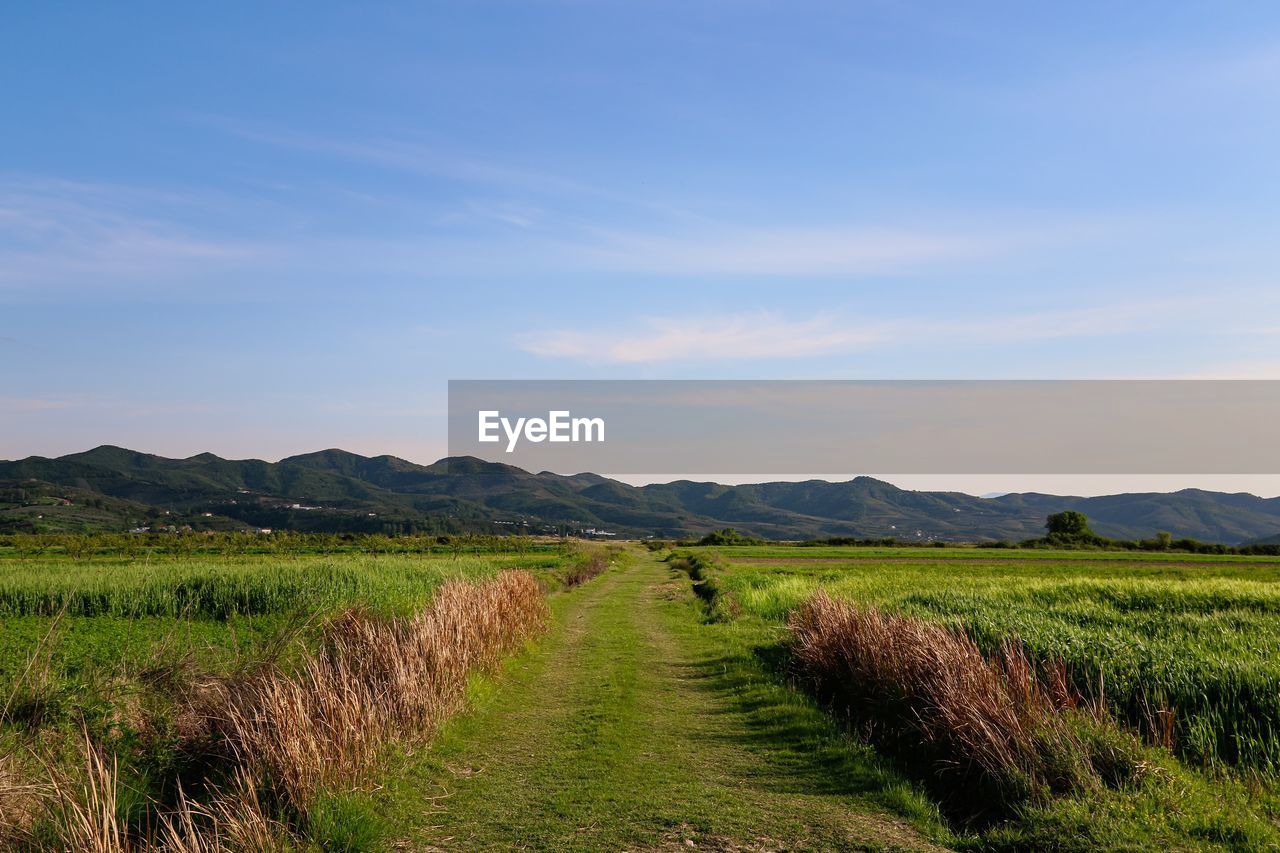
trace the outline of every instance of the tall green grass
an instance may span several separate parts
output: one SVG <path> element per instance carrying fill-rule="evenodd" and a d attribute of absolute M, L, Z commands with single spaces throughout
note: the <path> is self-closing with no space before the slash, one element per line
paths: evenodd
<path fill-rule="evenodd" d="M 290 636 L 306 645 L 327 616 L 352 606 L 389 615 L 403 615 L 420 609 L 449 577 L 487 577 L 506 567 L 528 567 L 549 576 L 561 565 L 556 555 L 362 555 L 348 554 L 293 556 L 250 555 L 126 560 L 110 558 L 79 561 L 57 555 L 0 559 L 0 731 L 12 720 L 70 720 L 84 715 L 103 716 L 137 689 L 139 673 L 182 660 L 208 672 L 224 673 L 273 649 Z"/>
<path fill-rule="evenodd" d="M 374 609 L 408 607 L 426 598 L 446 577 L 492 573 L 498 564 L 492 558 L 462 557 L 457 559 L 394 556 L 374 557 L 345 555 L 334 557 L 307 557 L 285 560 L 257 557 L 118 562 L 71 562 L 64 559 L 15 560 L 0 562 L 0 616 L 50 616 L 61 612 L 73 617 L 119 616 L 132 618 L 152 616 L 225 619 L 237 615 L 257 615 L 300 610 L 322 610 L 355 601 Z"/>
<path fill-rule="evenodd" d="M 1246 767 L 1272 773 L 1280 771 L 1280 570 L 1275 561 L 1128 559 L 1100 562 L 1069 556 L 1058 561 L 1040 554 L 1028 560 L 956 558 L 921 552 L 916 559 L 903 559 L 900 552 L 868 556 L 845 551 L 846 560 L 807 560 L 793 551 L 781 562 L 775 548 L 760 554 L 736 548 L 723 568 L 717 587 L 742 613 L 777 623 L 820 587 L 835 597 L 963 628 L 985 652 L 995 653 L 1005 641 L 1016 638 L 1035 659 L 1065 661 L 1076 689 L 1087 696 L 1102 699 L 1119 718 L 1161 740 L 1169 739 L 1181 758 L 1197 765 Z"/>

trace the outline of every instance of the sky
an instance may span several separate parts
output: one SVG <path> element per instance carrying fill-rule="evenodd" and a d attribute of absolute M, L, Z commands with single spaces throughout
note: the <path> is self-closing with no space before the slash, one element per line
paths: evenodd
<path fill-rule="evenodd" d="M 1280 378 L 1280 6 L 1271 3 L 1083 2 L 1069 4 L 722 0 L 471 0 L 421 3 L 23 4 L 6 12 L 0 47 L 0 458 L 65 454 L 108 443 L 180 458 L 202 452 L 270 459 L 330 447 L 430 462 L 444 454 L 448 378 L 733 379 Z M 1046 486 L 1087 493 L 1148 485 L 1148 481 L 913 477 L 895 483 L 983 492 Z M 1280 477 L 1152 482 L 1280 493 Z"/>

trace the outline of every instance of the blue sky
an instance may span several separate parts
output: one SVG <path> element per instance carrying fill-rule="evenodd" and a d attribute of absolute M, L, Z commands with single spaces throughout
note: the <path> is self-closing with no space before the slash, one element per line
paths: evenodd
<path fill-rule="evenodd" d="M 6 89 L 0 156 L 0 458 L 62 454 L 109 442 L 179 457 L 204 451 L 269 459 L 330 446 L 430 461 L 443 454 L 447 378 L 959 378 L 1280 377 L 1280 8 L 1274 4 L 806 2 L 476 2 L 383 4 L 31 4 L 9 11 L 0 34 L 0 74 Z"/>

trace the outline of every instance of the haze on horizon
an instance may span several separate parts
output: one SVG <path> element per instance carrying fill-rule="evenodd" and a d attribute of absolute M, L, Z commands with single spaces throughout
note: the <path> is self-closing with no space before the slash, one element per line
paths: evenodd
<path fill-rule="evenodd" d="M 331 447 L 428 463 L 445 455 L 445 382 L 451 378 L 1280 378 L 1280 160 L 1280 6 L 1085 2 L 1055 9 L 1007 3 L 668 2 L 580 4 L 541 2 L 186 7 L 156 3 L 120 8 L 31 6 L 10 11 L 0 41 L 0 70 L 10 85 L 0 163 L 0 458 L 61 455 L 108 443 L 162 455 L 276 458 Z M 886 477 L 908 488 L 1096 494 L 1189 486 L 1280 495 L 1280 477 L 1088 478 Z"/>

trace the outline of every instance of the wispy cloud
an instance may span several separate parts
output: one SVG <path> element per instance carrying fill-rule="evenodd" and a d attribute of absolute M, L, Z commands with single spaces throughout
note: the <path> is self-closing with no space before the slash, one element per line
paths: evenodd
<path fill-rule="evenodd" d="M 262 256 L 261 248 L 250 243 L 205 235 L 165 218 L 159 211 L 191 203 L 180 195 L 134 188 L 50 180 L 12 178 L 0 181 L 0 289 L 65 282 L 94 286 L 112 278 L 127 277 L 135 281 L 170 276 L 176 271 L 249 260 Z"/>
<path fill-rule="evenodd" d="M 801 358 L 863 351 L 892 345 L 924 342 L 957 346 L 984 346 L 1059 338 L 1119 334 L 1132 331 L 1151 319 L 1153 313 L 1147 305 L 1020 314 L 995 317 L 946 319 L 860 318 L 844 313 L 827 312 L 798 320 L 770 312 L 743 313 L 709 319 L 658 317 L 644 319 L 638 327 L 588 332 L 565 330 L 527 335 L 517 342 L 521 349 L 539 356 L 574 359 L 591 363 L 641 363 Z"/>
<path fill-rule="evenodd" d="M 1214 85 L 1224 87 L 1256 89 L 1260 93 L 1274 97 L 1276 84 L 1280 82 L 1280 42 L 1272 41 L 1268 43 L 1254 45 L 1245 50 L 1237 51 L 1204 62 L 1190 69 L 1189 77 Z"/>
<path fill-rule="evenodd" d="M 1247 380 L 1273 380 L 1280 379 L 1280 360 L 1275 359 L 1265 360 L 1237 361 L 1203 368 L 1179 375 L 1175 378 L 1194 379 Z"/>
<path fill-rule="evenodd" d="M 1268 107 L 1276 102 L 1280 77 L 1280 44 L 1273 40 L 1231 45 L 1229 50 L 1173 49 L 1152 52 L 1128 51 L 1110 61 L 1103 60 L 1074 67 L 1053 77 L 1010 78 L 1004 85 L 1004 95 L 1017 105 L 1066 117 L 1099 116 L 1111 122 L 1114 130 L 1128 133 L 1135 122 L 1147 129 L 1154 115 L 1195 124 L 1200 132 L 1219 133 L 1209 120 L 1261 128 L 1274 126 Z M 1252 105 L 1255 109 L 1242 109 L 1242 104 Z"/>
<path fill-rule="evenodd" d="M 17 413 L 38 413 L 71 410 L 90 414 L 89 420 L 108 418 L 134 421 L 178 415 L 209 415 L 227 412 L 225 405 L 201 401 L 180 401 L 156 400 L 123 394 L 77 393 L 55 397 L 46 396 L 30 397 L 0 396 L 0 412 Z"/>
<path fill-rule="evenodd" d="M 983 229 L 955 230 L 902 227 L 823 226 L 809 227 L 722 224 L 712 229 L 692 227 L 677 230 L 664 222 L 626 231 L 580 228 L 549 211 L 516 207 L 482 207 L 435 220 L 432 227 L 408 237 L 329 241 L 306 253 L 368 268 L 433 271 L 465 275 L 517 275 L 533 273 L 647 276 L 710 280 L 739 278 L 784 279 L 854 279 L 876 276 L 903 277 L 989 268 L 1041 249 L 1077 245 L 1092 239 L 1089 226 L 1075 225 L 1031 229 L 993 224 Z M 503 225 L 501 231 L 453 231 L 449 226 L 487 221 Z"/>
<path fill-rule="evenodd" d="M 0 397 L 0 412 L 38 412 L 71 408 L 73 404 L 66 400 L 35 398 Z"/>
<path fill-rule="evenodd" d="M 574 358 L 591 361 L 627 363 L 684 360 L 710 360 L 808 356 L 865 348 L 881 340 L 882 331 L 837 327 L 827 319 L 788 320 L 766 312 L 719 318 L 713 321 L 681 318 L 649 318 L 643 328 L 616 333 L 563 331 L 534 336 L 524 342 L 523 348 L 537 355 Z"/>
<path fill-rule="evenodd" d="M 794 227 L 725 226 L 710 230 L 691 230 L 675 236 L 606 232 L 599 234 L 596 242 L 580 246 L 583 263 L 606 269 L 680 275 L 815 276 L 879 274 L 905 272 L 934 265 L 992 257 L 1065 236 L 1014 228 L 993 228 L 983 231 L 846 226 Z"/>
<path fill-rule="evenodd" d="M 460 208 L 440 217 L 437 222 L 442 225 L 494 222 L 522 229 L 534 228 L 544 216 L 543 211 L 531 205 L 505 201 L 490 201 L 468 200 L 463 202 Z"/>
<path fill-rule="evenodd" d="M 356 138 L 335 137 L 262 125 L 224 116 L 195 115 L 194 120 L 246 141 L 343 160 L 359 162 L 402 173 L 539 193 L 605 195 L 605 191 L 590 184 L 545 169 L 496 161 L 457 151 L 447 146 L 417 139 L 392 137 Z"/>

